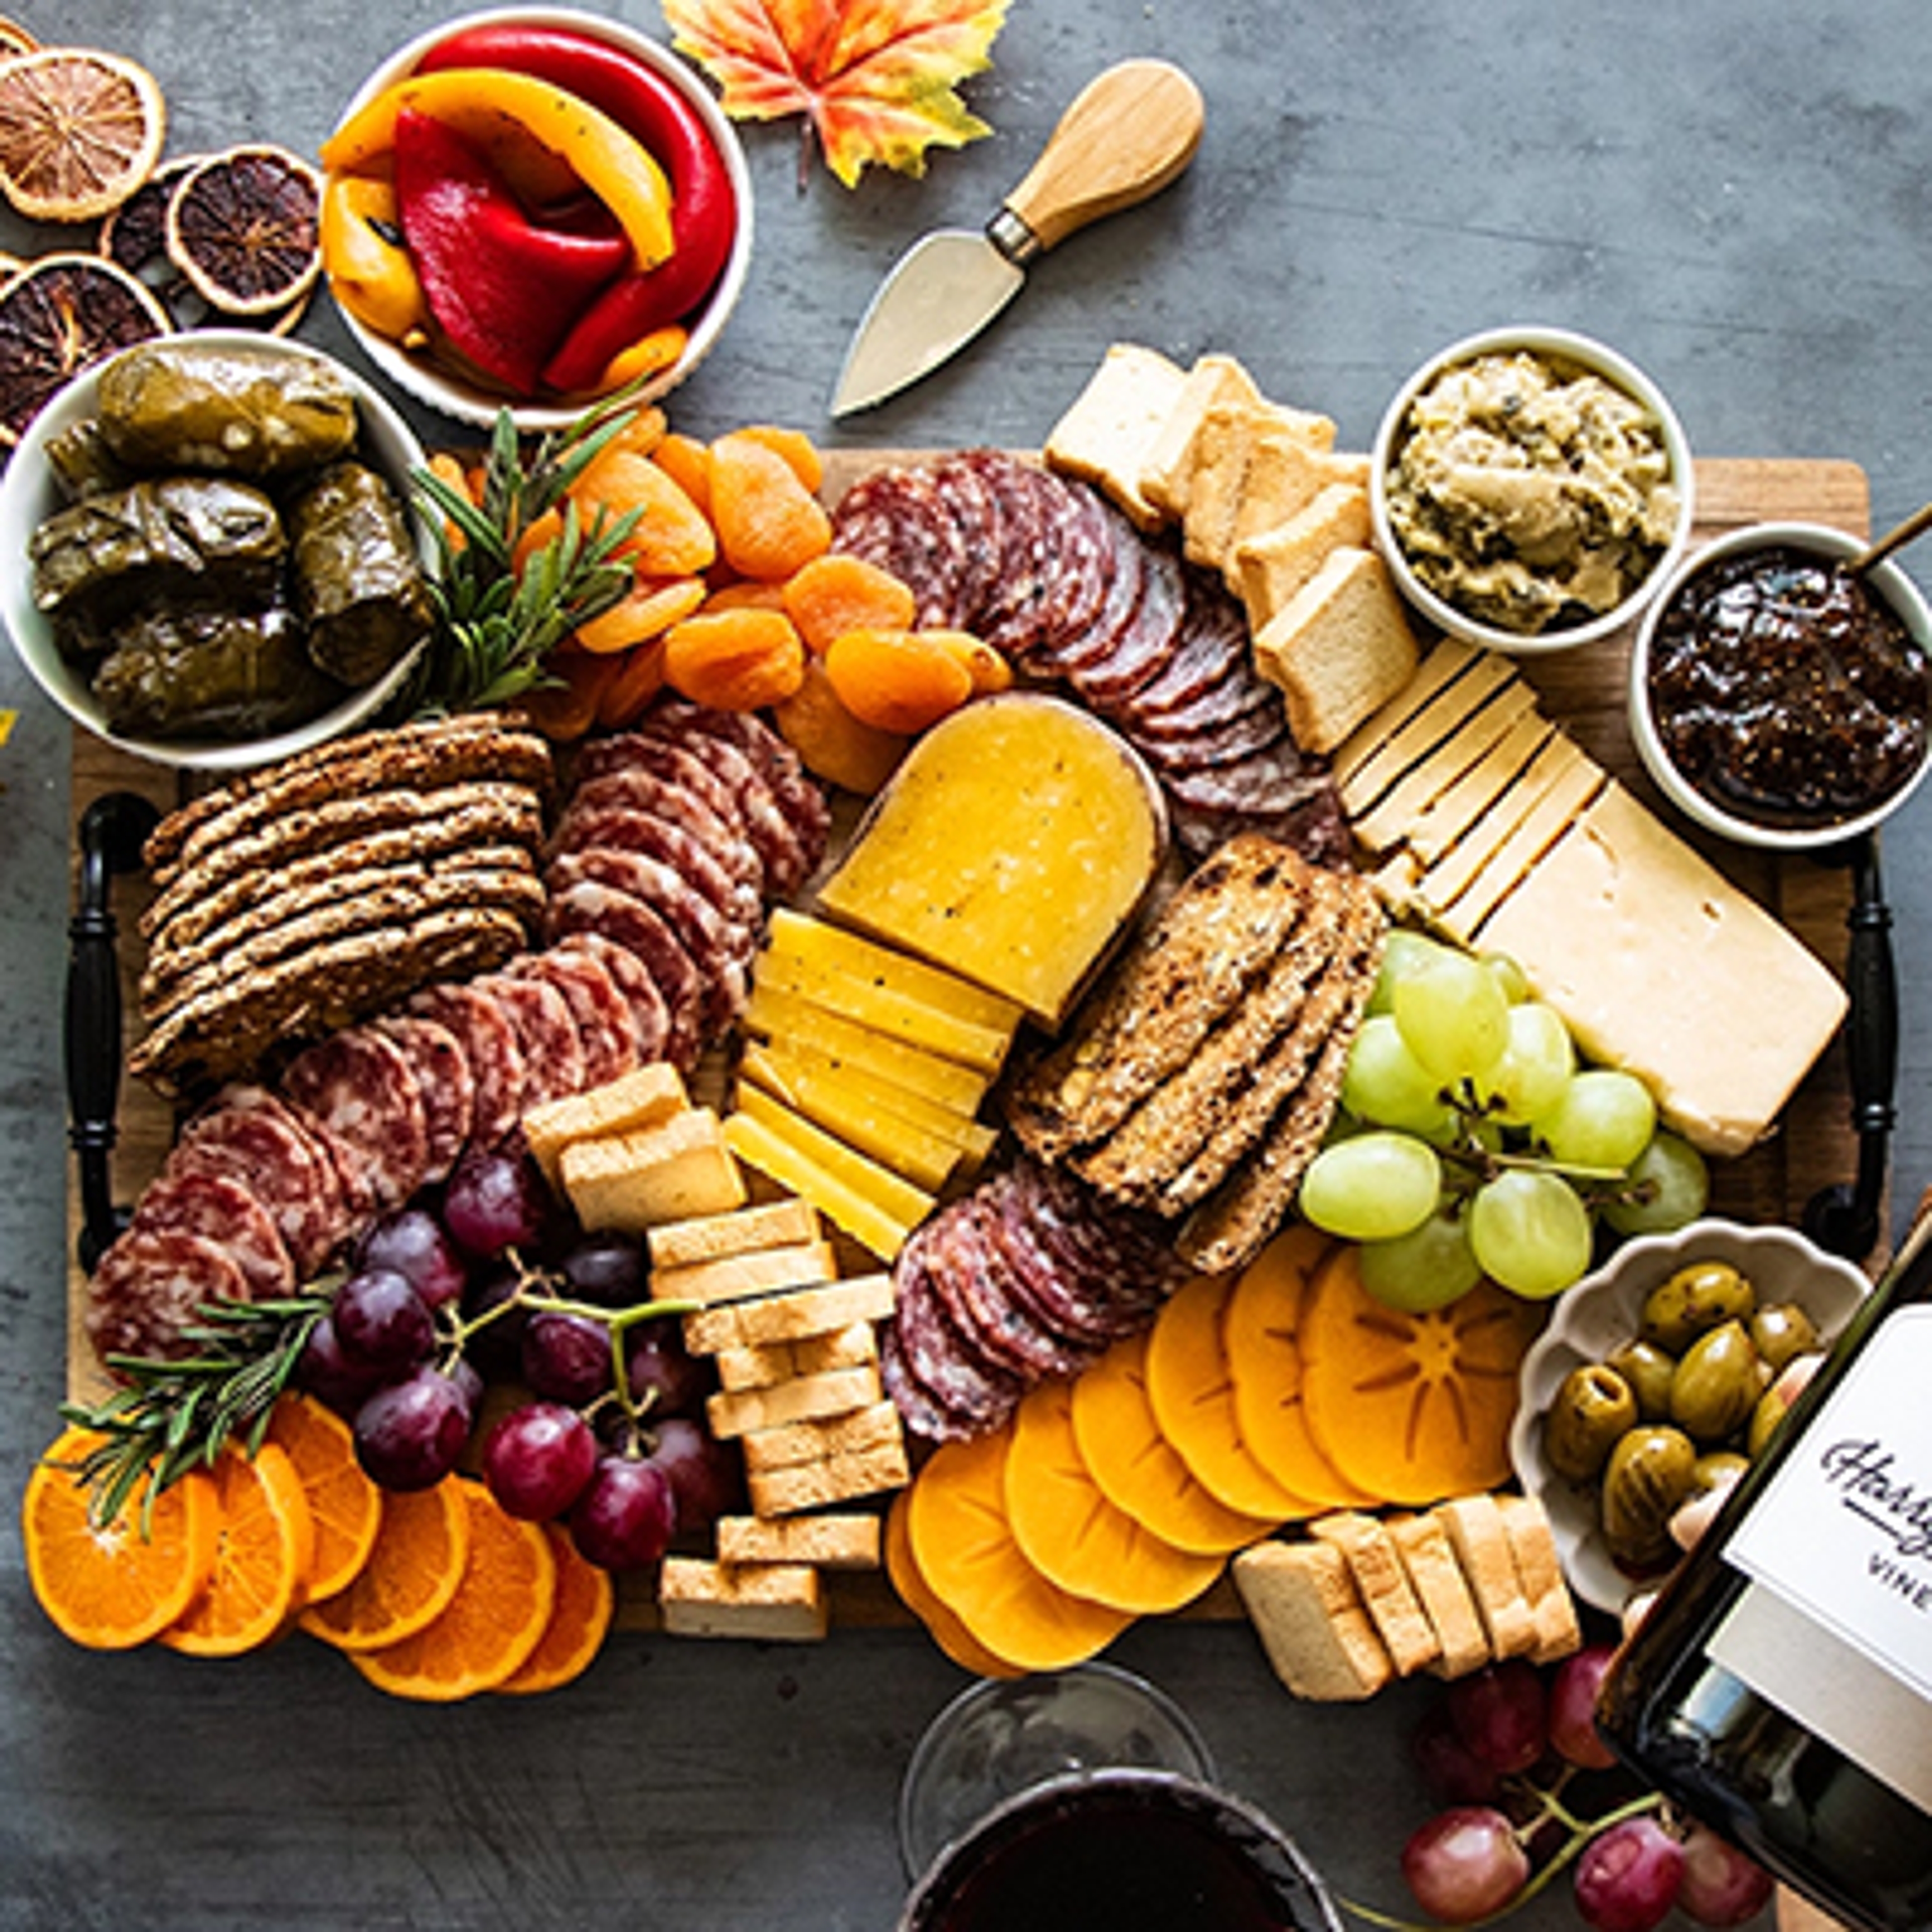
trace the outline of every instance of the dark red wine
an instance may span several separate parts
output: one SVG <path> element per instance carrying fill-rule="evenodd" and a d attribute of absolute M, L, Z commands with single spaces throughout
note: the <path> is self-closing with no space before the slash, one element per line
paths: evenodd
<path fill-rule="evenodd" d="M 1332 1932 L 1336 1922 L 1317 1882 L 1288 1841 L 1256 1811 L 1225 1796 L 1161 1772 L 1121 1770 L 1056 1780 L 1000 1810 L 941 1861 L 916 1892 L 902 1922 L 906 1932 Z"/>
<path fill-rule="evenodd" d="M 1605 1686 L 1598 1723 L 1614 1748 L 1639 1774 L 1834 1916 L 1874 1932 L 1905 1932 L 1932 1924 L 1932 1220 L 1908 1243 L 1785 1424 L 1634 1638 Z"/>

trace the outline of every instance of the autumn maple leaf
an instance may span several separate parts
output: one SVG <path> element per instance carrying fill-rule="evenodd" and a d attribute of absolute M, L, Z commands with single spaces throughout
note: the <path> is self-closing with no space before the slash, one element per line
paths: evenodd
<path fill-rule="evenodd" d="M 990 65 L 989 46 L 1003 23 L 1010 0 L 663 0 L 675 47 L 699 62 L 722 86 L 722 108 L 736 119 L 770 119 L 805 113 L 831 170 L 848 188 L 855 186 L 865 166 L 877 163 L 914 176 L 922 173 L 928 146 L 957 147 L 992 131 L 958 98 L 954 83 Z"/>

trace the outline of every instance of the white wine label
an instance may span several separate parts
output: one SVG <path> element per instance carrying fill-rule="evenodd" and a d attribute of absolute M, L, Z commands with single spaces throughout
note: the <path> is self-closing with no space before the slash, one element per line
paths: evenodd
<path fill-rule="evenodd" d="M 1748 1592 L 1712 1646 L 1714 1660 L 1926 1809 L 1932 1810 L 1932 1306 L 1914 1305 L 1893 1312 L 1841 1376 L 1725 1547 L 1724 1557 L 1776 1600 L 1776 1608 Z"/>

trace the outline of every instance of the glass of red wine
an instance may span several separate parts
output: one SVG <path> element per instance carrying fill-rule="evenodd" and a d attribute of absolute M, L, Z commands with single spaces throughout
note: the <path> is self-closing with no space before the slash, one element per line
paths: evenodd
<path fill-rule="evenodd" d="M 920 1740 L 902 1786 L 898 1822 L 902 1854 L 914 1887 L 899 1924 L 905 1932 L 1339 1932 L 1339 1924 L 1323 1886 L 1286 1834 L 1252 1806 L 1219 1788 L 1208 1748 L 1186 1715 L 1154 1685 L 1115 1666 L 1093 1662 L 1063 1672 L 977 1683 L 944 1708 Z"/>

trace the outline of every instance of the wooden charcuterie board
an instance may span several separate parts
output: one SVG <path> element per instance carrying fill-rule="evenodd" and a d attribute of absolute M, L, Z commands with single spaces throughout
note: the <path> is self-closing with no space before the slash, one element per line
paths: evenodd
<path fill-rule="evenodd" d="M 1714 1173 L 1713 1210 L 1743 1221 L 1796 1222 L 1816 1188 L 1852 1177 L 1856 1160 L 1843 1049 L 1834 1046 L 1814 1069 L 1786 1109 L 1778 1132 L 1742 1159 L 1721 1164 Z M 1858 466 L 1837 460 L 1703 459 L 1696 464 L 1696 542 L 1742 525 L 1772 519 L 1814 521 L 1862 535 L 1869 528 L 1869 488 Z M 1522 660 L 1524 673 L 1540 693 L 1549 714 L 1567 726 L 1585 749 L 1654 807 L 1658 799 L 1638 765 L 1625 721 L 1627 638 L 1575 652 Z M 1852 893 L 1849 874 L 1840 866 L 1736 847 L 1688 830 L 1673 818 L 1673 826 L 1835 968 L 1843 960 Z M 92 799 L 112 790 L 135 790 L 166 812 L 182 802 L 181 777 L 76 732 L 73 744 L 72 808 L 75 824 Z M 160 1165 L 176 1125 L 167 1104 L 130 1081 L 121 1093 L 115 1174 L 117 1198 L 128 1200 Z M 880 1577 L 833 1579 L 834 1622 L 850 1624 L 904 1622 L 906 1613 Z M 86 1282 L 69 1243 L 68 1393 L 84 1400 L 104 1388 L 79 1323 Z M 139 948 L 128 940 L 148 893 L 141 879 L 118 884 L 114 908 L 123 937 L 120 965 L 126 1024 L 133 1029 Z M 831 452 L 826 456 L 826 495 L 831 500 L 865 472 L 905 456 L 896 452 Z M 1190 1613 L 1238 1614 L 1225 1583 Z M 69 1234 L 77 1238 L 81 1219 L 77 1187 L 69 1177 Z M 652 1606 L 640 1602 L 626 1609 L 625 1623 L 649 1624 Z"/>

